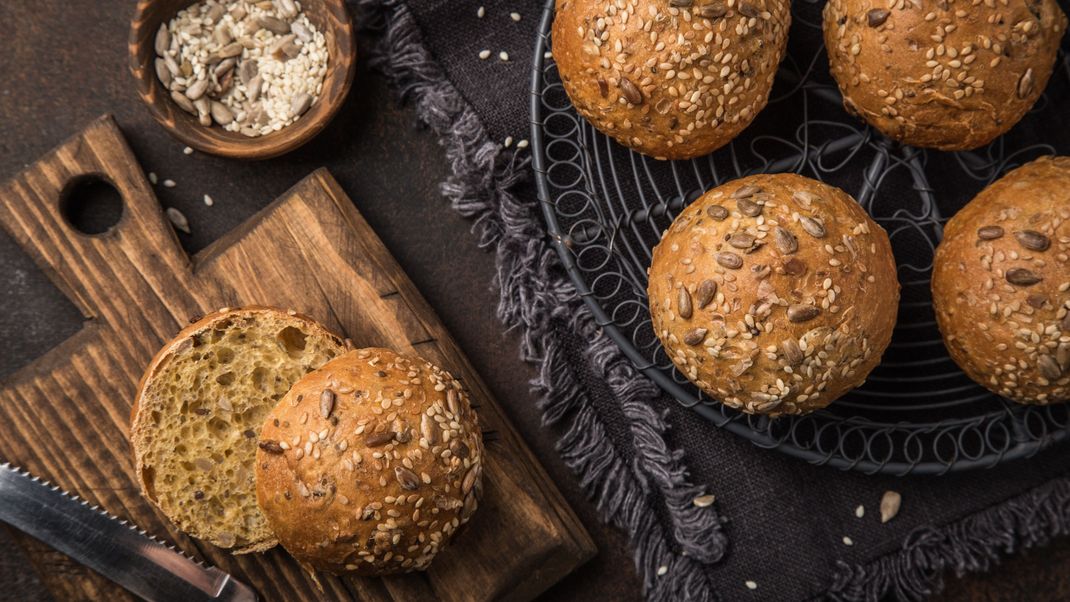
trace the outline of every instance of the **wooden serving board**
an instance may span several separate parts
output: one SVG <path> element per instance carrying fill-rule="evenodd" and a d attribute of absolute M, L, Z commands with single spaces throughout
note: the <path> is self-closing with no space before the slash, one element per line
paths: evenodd
<path fill-rule="evenodd" d="M 365 600 L 527 600 L 536 596 L 595 554 L 593 542 L 437 317 L 329 173 L 317 170 L 244 224 L 192 258 L 184 253 L 151 188 L 112 118 L 103 117 L 0 187 L 0 222 L 83 313 L 87 321 L 81 331 L 33 363 L 0 382 L 0 457 L 75 493 L 253 586 L 264 600 L 360 599 Z M 425 573 L 380 579 L 322 577 L 323 594 L 282 549 L 238 557 L 181 534 L 141 496 L 135 483 L 127 434 L 131 405 L 141 373 L 156 350 L 193 317 L 220 307 L 254 303 L 297 309 L 344 333 L 359 346 L 384 346 L 421 355 L 453 372 L 468 388 L 486 429 L 495 433 L 487 448 L 484 502 L 454 546 Z M 17 535 L 55 599 L 130 600 L 126 591 L 22 534 Z M 62 216 L 60 199 L 70 182 L 93 174 L 111 182 L 123 197 L 124 210 L 118 225 L 102 235 L 79 234 Z"/>

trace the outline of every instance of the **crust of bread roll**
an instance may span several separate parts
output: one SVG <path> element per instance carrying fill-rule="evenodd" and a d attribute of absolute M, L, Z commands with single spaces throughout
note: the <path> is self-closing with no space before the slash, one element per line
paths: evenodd
<path fill-rule="evenodd" d="M 966 150 L 985 145 L 1014 126 L 1037 101 L 1052 74 L 1060 42 L 1068 22 L 1055 0 L 1009 0 L 999 3 L 952 0 L 923 3 L 890 3 L 867 0 L 829 0 L 824 11 L 824 33 L 832 73 L 840 88 L 846 109 L 893 139 L 911 145 L 947 150 Z"/>
<path fill-rule="evenodd" d="M 654 250 L 649 276 L 648 293 L 654 330 L 676 368 L 709 396 L 743 412 L 773 415 L 803 414 L 825 406 L 848 391 L 862 384 L 889 344 L 897 317 L 899 289 L 896 266 L 888 236 L 845 191 L 793 173 L 743 177 L 711 190 L 682 211 Z"/>
<path fill-rule="evenodd" d="M 952 359 L 974 380 L 995 393 L 1024 404 L 1045 404 L 1070 400 L 1070 195 L 1070 157 L 1045 157 L 1013 170 L 983 190 L 948 222 L 935 258 L 932 285 L 937 321 Z"/>
<path fill-rule="evenodd" d="M 215 332 L 224 332 L 245 321 L 251 321 L 279 335 L 278 340 L 264 343 L 279 346 L 276 361 L 292 363 L 287 372 L 302 375 L 343 352 L 345 347 L 341 339 L 311 318 L 289 311 L 263 306 L 248 306 L 239 308 L 225 308 L 207 315 L 184 328 L 156 354 L 143 375 L 131 412 L 130 440 L 134 456 L 135 474 L 144 496 L 186 533 L 238 554 L 265 551 L 277 544 L 256 504 L 253 466 L 259 422 L 237 426 L 235 422 L 267 414 L 277 401 L 266 394 L 260 403 L 239 399 L 200 399 L 201 395 L 215 387 L 200 387 L 201 394 L 190 388 L 168 391 L 164 380 L 177 361 L 189 362 L 189 369 L 198 373 L 190 378 L 215 378 L 224 371 L 227 360 L 217 357 L 190 360 L 188 356 Z M 162 480 L 177 478 L 176 474 L 160 474 L 175 469 L 162 467 L 180 445 L 187 448 L 188 454 L 213 465 L 191 468 L 180 482 L 168 484 Z M 220 473 L 237 462 L 249 464 L 248 469 L 229 476 Z M 304 354 L 295 347 L 303 344 L 312 336 L 315 348 Z M 184 434 L 175 435 L 164 432 L 168 426 L 190 429 Z M 202 434 L 207 445 L 204 449 L 188 448 Z M 212 503 L 217 513 L 202 511 L 195 506 Z M 291 381 L 279 383 L 279 397 L 290 387 Z M 229 427 L 221 430 L 211 428 L 217 418 Z M 211 495 L 217 488 L 228 499 L 218 500 Z M 246 507 L 236 507 L 237 499 L 247 499 Z M 321 359 L 314 359 L 324 349 L 327 353 Z M 250 374 L 237 376 L 239 382 Z M 171 425 L 171 419 L 178 421 L 180 425 Z"/>
<path fill-rule="evenodd" d="M 425 569 L 476 510 L 482 487 L 483 442 L 477 418 L 460 384 L 448 373 L 422 359 L 376 348 L 351 351 L 298 381 L 263 424 L 257 457 L 257 496 L 263 512 L 282 545 L 306 567 L 338 574 L 382 575 Z"/>
<path fill-rule="evenodd" d="M 662 159 L 683 159 L 705 155 L 721 147 L 738 135 L 766 105 L 778 65 L 784 54 L 790 20 L 789 0 L 742 0 L 733 3 L 720 0 L 638 0 L 622 5 L 596 0 L 558 0 L 553 27 L 553 56 L 565 89 L 577 111 L 595 127 L 636 151 Z"/>

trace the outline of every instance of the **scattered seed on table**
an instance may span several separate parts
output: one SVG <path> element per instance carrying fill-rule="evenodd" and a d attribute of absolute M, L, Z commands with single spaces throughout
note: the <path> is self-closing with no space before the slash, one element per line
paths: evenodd
<path fill-rule="evenodd" d="M 886 523 L 891 520 L 897 515 L 901 505 L 901 496 L 897 491 L 889 490 L 883 494 L 880 506 L 881 516 L 881 522 Z"/>
<path fill-rule="evenodd" d="M 502 51 L 499 53 L 499 57 L 501 61 L 508 62 L 509 60 L 509 56 L 507 52 L 506 51 Z"/>
<path fill-rule="evenodd" d="M 485 10 L 484 6 L 480 6 L 477 11 L 477 17 L 479 18 L 483 18 L 485 14 Z"/>
<path fill-rule="evenodd" d="M 156 173 L 154 172 L 149 172 L 148 177 L 150 183 L 154 185 L 158 183 L 158 177 Z"/>
<path fill-rule="evenodd" d="M 176 182 L 170 179 L 166 179 L 162 182 L 164 187 L 169 188 L 173 188 L 176 186 Z"/>
<path fill-rule="evenodd" d="M 756 582 L 752 580 L 747 580 L 745 583 L 746 587 L 751 590 L 755 590 L 758 586 Z"/>
<path fill-rule="evenodd" d="M 843 540 L 844 545 L 848 546 L 852 546 L 853 544 L 853 540 L 849 537 L 844 535 Z"/>
<path fill-rule="evenodd" d="M 860 518 L 864 517 L 865 509 L 863 505 L 859 505 L 855 510 L 855 517 Z"/>
<path fill-rule="evenodd" d="M 509 14 L 511 18 L 514 22 L 519 22 L 521 19 L 521 15 L 517 12 L 513 12 Z"/>
<path fill-rule="evenodd" d="M 194 151 L 191 147 L 187 146 L 183 149 L 183 154 L 187 155 L 191 155 Z"/>
<path fill-rule="evenodd" d="M 657 573 L 658 576 L 662 576 L 666 574 L 668 571 L 668 567 L 664 565 L 663 565 L 658 568 Z"/>
<path fill-rule="evenodd" d="M 485 50 L 480 51 L 478 56 L 481 60 L 485 60 L 489 58 L 491 54 L 490 50 L 485 49 Z"/>
<path fill-rule="evenodd" d="M 174 226 L 177 229 L 187 234 L 191 234 L 191 231 L 188 220 L 182 212 L 175 208 L 170 207 L 166 209 L 166 214 L 169 220 Z"/>
<path fill-rule="evenodd" d="M 526 139 L 521 139 L 517 144 L 517 148 L 519 149 L 523 149 L 528 147 L 530 142 Z"/>
<path fill-rule="evenodd" d="M 504 143 L 504 148 L 508 148 L 512 145 L 513 141 L 513 137 L 509 136 L 505 138 Z"/>
<path fill-rule="evenodd" d="M 205 194 L 203 199 L 205 205 L 210 207 L 214 205 L 214 200 L 207 194 Z"/>
<path fill-rule="evenodd" d="M 701 508 L 709 507 L 714 503 L 716 498 L 713 494 L 708 494 L 702 495 L 693 498 L 692 502 L 694 506 Z"/>

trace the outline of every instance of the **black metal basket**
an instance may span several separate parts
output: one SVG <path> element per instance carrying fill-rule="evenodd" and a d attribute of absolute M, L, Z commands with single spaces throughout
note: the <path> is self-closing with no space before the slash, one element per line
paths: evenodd
<path fill-rule="evenodd" d="M 1056 148 L 1006 136 L 985 149 L 968 153 L 932 153 L 891 143 L 842 110 L 840 94 L 828 74 L 820 36 L 820 2 L 794 2 L 791 41 L 768 107 L 739 138 L 708 157 L 685 161 L 658 161 L 627 150 L 577 116 L 561 86 L 550 50 L 554 0 L 548 0 L 541 20 L 532 73 L 532 150 L 538 190 L 549 232 L 572 281 L 601 326 L 637 367 L 671 396 L 716 424 L 755 443 L 818 464 L 872 473 L 929 474 L 988 467 L 1033 454 L 1067 437 L 1070 419 L 1066 405 L 1022 406 L 993 395 L 969 380 L 948 357 L 935 323 L 929 285 L 933 253 L 947 218 L 979 190 L 1010 169 Z M 890 234 L 898 261 L 902 295 L 896 332 L 882 363 L 863 386 L 826 408 L 805 416 L 771 419 L 739 413 L 705 396 L 676 371 L 651 329 L 646 294 L 646 272 L 654 245 L 679 211 L 708 188 L 750 173 L 796 171 L 846 188 Z M 1064 51 L 1047 93 L 1027 119 L 1044 120 L 1060 109 L 1049 100 L 1070 89 L 1070 65 Z M 947 179 L 957 184 L 949 202 L 930 184 Z"/>

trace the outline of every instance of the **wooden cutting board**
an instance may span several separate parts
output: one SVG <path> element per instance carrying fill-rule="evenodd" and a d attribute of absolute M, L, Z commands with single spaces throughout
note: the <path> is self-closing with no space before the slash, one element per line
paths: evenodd
<path fill-rule="evenodd" d="M 33 363 L 0 382 L 0 456 L 179 546 L 186 553 L 227 570 L 256 589 L 264 600 L 360 599 L 375 600 L 530 600 L 595 554 L 593 542 L 437 317 L 327 170 L 317 170 L 244 224 L 192 258 L 184 253 L 150 186 L 112 118 L 103 117 L 0 187 L 0 222 L 83 313 L 87 321 L 81 331 Z M 141 373 L 155 351 L 193 317 L 220 307 L 254 303 L 292 308 L 312 316 L 353 339 L 357 346 L 384 346 L 421 355 L 453 372 L 468 388 L 485 430 L 493 433 L 487 449 L 484 503 L 452 548 L 425 573 L 380 579 L 322 577 L 323 595 L 280 547 L 268 553 L 237 557 L 183 535 L 141 497 L 134 480 L 127 434 L 131 405 Z M 124 590 L 20 533 L 35 566 L 56 599 L 130 600 Z M 124 200 L 121 221 L 107 233 L 92 236 L 79 233 L 62 217 L 61 199 L 71 182 L 97 176 L 113 184 Z"/>

